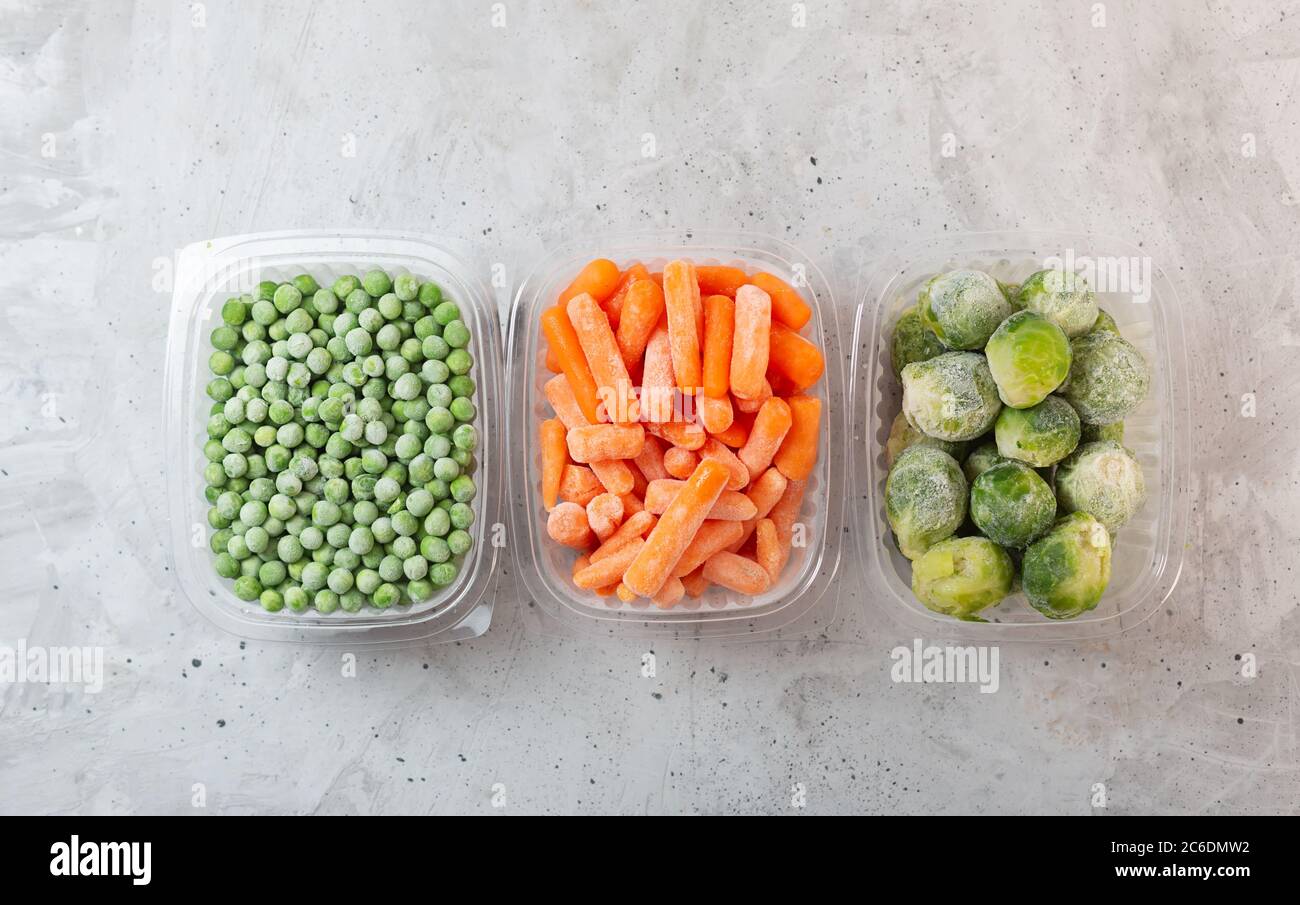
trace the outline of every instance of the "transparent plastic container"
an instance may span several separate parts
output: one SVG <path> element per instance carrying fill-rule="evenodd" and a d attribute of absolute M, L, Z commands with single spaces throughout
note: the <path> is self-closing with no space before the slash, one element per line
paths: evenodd
<path fill-rule="evenodd" d="M 495 580 L 498 551 L 487 535 L 500 516 L 501 337 L 496 305 L 467 260 L 440 242 L 407 233 L 375 231 L 282 231 L 227 237 L 191 244 L 178 254 L 165 372 L 164 413 L 172 561 L 183 592 L 203 615 L 230 633 L 253 639 L 367 646 L 400 644 L 423 640 L 452 641 L 481 635 L 489 626 L 493 601 L 488 592 Z M 480 437 L 472 548 L 465 556 L 456 581 L 420 604 L 383 610 L 367 607 L 358 613 L 271 612 L 234 596 L 231 582 L 214 571 L 203 479 L 205 426 L 211 402 L 205 394 L 210 331 L 220 320 L 220 306 L 230 294 L 252 291 L 261 280 L 283 281 L 305 271 L 326 285 L 342 273 L 361 274 L 374 267 L 436 281 L 458 305 L 471 332 Z"/>
<path fill-rule="evenodd" d="M 803 634 L 828 623 L 834 606 L 820 606 L 837 571 L 844 502 L 845 454 L 848 419 L 843 397 L 843 374 L 831 288 L 818 268 L 806 255 L 787 243 L 746 232 L 705 232 L 685 230 L 575 241 L 545 256 L 518 287 L 511 314 L 507 343 L 508 381 L 512 389 L 507 429 L 509 456 L 511 535 L 518 575 L 534 602 L 543 628 L 565 634 L 604 634 L 628 637 L 731 637 L 778 631 Z M 653 272 L 672 259 L 685 258 L 696 264 L 719 264 L 771 272 L 797 287 L 814 312 L 802 334 L 819 343 L 826 358 L 826 374 L 810 392 L 823 400 L 823 415 L 817 467 L 809 478 L 800 522 L 806 526 L 806 545 L 795 549 L 779 582 L 765 594 L 751 600 L 714 585 L 701 597 L 662 611 L 647 600 L 627 604 L 576 588 L 570 579 L 575 552 L 552 541 L 546 533 L 546 514 L 541 502 L 539 424 L 553 415 L 542 391 L 548 376 L 539 318 L 586 263 L 596 257 L 610 258 L 623 268 L 638 260 Z"/>
<path fill-rule="evenodd" d="M 1113 636 L 1133 629 L 1152 614 L 1170 595 L 1182 568 L 1189 506 L 1190 425 L 1186 353 L 1178 300 L 1172 283 L 1140 247 L 1104 236 L 1078 233 L 1006 231 L 945 235 L 868 265 L 864 296 L 856 311 L 851 386 L 854 423 L 853 474 L 863 504 L 854 521 L 859 557 L 879 605 L 919 636 L 986 641 L 1076 642 Z M 901 389 L 890 364 L 890 339 L 897 316 L 916 301 L 921 284 L 935 273 L 960 268 L 983 269 L 1002 281 L 1016 283 L 1054 258 L 1068 268 L 1085 272 L 1101 307 L 1114 317 L 1124 337 L 1141 351 L 1151 367 L 1152 380 L 1148 399 L 1125 420 L 1125 445 L 1134 451 L 1143 468 L 1148 496 L 1143 508 L 1116 534 L 1110 585 L 1096 609 L 1068 621 L 1049 620 L 1032 609 L 1019 592 L 980 614 L 987 622 L 963 622 L 929 611 L 910 592 L 911 563 L 898 551 L 884 512 L 885 445 L 893 418 L 900 409 Z M 1136 293 L 1133 277 L 1149 274 L 1148 287 Z"/>

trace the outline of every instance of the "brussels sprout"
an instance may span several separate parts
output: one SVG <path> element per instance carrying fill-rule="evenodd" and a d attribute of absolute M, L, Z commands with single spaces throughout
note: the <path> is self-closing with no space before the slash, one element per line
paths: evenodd
<path fill-rule="evenodd" d="M 1106 589 L 1110 576 L 1111 542 L 1104 525 L 1087 513 L 1075 512 L 1061 518 L 1047 534 L 1029 546 L 1024 555 L 1021 572 L 1022 588 L 1030 604 L 1043 615 L 1055 619 L 1073 618 L 1095 607 Z"/>
<path fill-rule="evenodd" d="M 1084 423 L 1107 424 L 1121 420 L 1137 408 L 1146 397 L 1150 381 L 1148 367 L 1140 352 L 1119 335 L 1105 331 L 1097 331 L 1077 338 L 1071 341 L 1072 361 L 1069 375 L 1058 391 L 1076 410 Z"/>
<path fill-rule="evenodd" d="M 1020 310 L 1021 306 L 1018 302 L 1018 296 L 1020 288 L 1020 284 L 1004 282 L 1000 280 L 997 280 L 998 285 L 1008 302 L 1014 310 Z"/>
<path fill-rule="evenodd" d="M 986 359 L 978 353 L 964 352 L 949 352 L 928 360 L 907 365 L 902 372 L 903 394 L 902 409 L 910 423 L 929 436 L 945 440 L 970 440 L 985 432 L 994 423 L 1002 406 Z"/>
<path fill-rule="evenodd" d="M 981 537 L 948 538 L 935 544 L 912 564 L 912 589 L 917 598 L 933 611 L 958 618 L 969 619 L 981 610 L 999 602 L 1010 592 L 1015 572 L 1014 564 L 1006 551 L 989 539 Z"/>
<path fill-rule="evenodd" d="M 1022 308 L 1041 315 L 1061 328 L 1068 337 L 1077 337 L 1089 331 L 1097 319 L 1098 309 L 1093 292 L 1089 288 L 1084 277 L 1059 268 L 1035 272 L 1022 283 L 1017 299 Z"/>
<path fill-rule="evenodd" d="M 1037 467 L 1049 466 L 1061 460 L 1075 449 L 1079 440 L 1081 429 L 1079 416 L 1067 402 L 1056 396 L 1050 396 L 1039 404 L 1025 409 L 1004 408 L 998 417 L 995 427 L 995 435 L 999 453 L 1007 458 L 1016 459 Z"/>
<path fill-rule="evenodd" d="M 914 446 L 900 454 L 888 476 L 885 491 L 887 519 L 898 540 L 900 550 L 908 558 L 914 560 L 933 544 L 952 535 L 966 516 L 968 486 L 955 459 L 941 451 L 930 447 Z"/>
<path fill-rule="evenodd" d="M 1115 321 L 1111 315 L 1102 309 L 1099 309 L 1097 317 L 1089 332 L 1103 331 L 1112 333 L 1116 335 L 1120 335 L 1120 331 Z"/>
<path fill-rule="evenodd" d="M 1002 402 L 1014 408 L 1026 408 L 1042 401 L 1064 381 L 1069 372 L 1071 357 L 1070 341 L 1059 327 L 1041 316 L 1029 311 L 1018 311 L 1000 324 L 988 341 L 985 353 Z"/>
<path fill-rule="evenodd" d="M 1102 523 L 1112 535 L 1140 508 L 1145 499 L 1145 483 L 1140 465 L 1132 453 L 1115 441 L 1098 441 L 1082 445 L 1059 465 L 1055 478 L 1056 491 L 1062 512 L 1084 511 Z"/>
<path fill-rule="evenodd" d="M 896 378 L 901 375 L 902 369 L 909 363 L 927 360 L 947 351 L 936 335 L 922 322 L 918 306 L 913 305 L 900 316 L 894 327 L 891 343 L 891 361 Z"/>
<path fill-rule="evenodd" d="M 959 270 L 935 276 L 927 282 L 920 293 L 919 306 L 922 320 L 949 349 L 980 350 L 996 328 L 1013 310 L 997 281 L 985 273 L 973 270 Z"/>
<path fill-rule="evenodd" d="M 1118 443 L 1122 443 L 1124 438 L 1124 421 L 1118 421 L 1110 424 L 1101 425 L 1082 423 L 1080 444 L 1102 440 L 1112 440 Z"/>
<path fill-rule="evenodd" d="M 971 451 L 964 461 L 962 466 L 964 475 L 969 483 L 973 483 L 979 475 L 995 465 L 1005 462 L 1012 461 L 1000 455 L 994 441 L 986 441 Z"/>
<path fill-rule="evenodd" d="M 1031 468 L 1019 462 L 1007 461 L 987 469 L 972 482 L 970 506 L 971 519 L 986 537 L 998 544 L 1010 547 L 1025 547 L 1051 527 L 1056 515 L 1057 502 L 1050 486 Z"/>
<path fill-rule="evenodd" d="M 898 457 L 905 449 L 919 445 L 940 449 L 960 462 L 963 458 L 970 444 L 963 441 L 948 441 L 930 437 L 915 428 L 909 423 L 901 411 L 894 419 L 885 449 L 887 466 L 891 467 Z"/>

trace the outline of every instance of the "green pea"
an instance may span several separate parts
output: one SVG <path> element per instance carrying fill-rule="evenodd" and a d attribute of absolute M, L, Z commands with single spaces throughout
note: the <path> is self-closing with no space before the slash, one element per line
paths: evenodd
<path fill-rule="evenodd" d="M 451 562 L 441 562 L 430 567 L 428 578 L 431 583 L 437 587 L 444 587 L 449 585 L 454 581 L 458 571 L 456 565 Z"/>
<path fill-rule="evenodd" d="M 263 608 L 268 612 L 278 612 L 284 607 L 284 601 L 283 596 L 277 590 L 271 589 L 265 589 L 259 596 L 260 602 Z"/>
<path fill-rule="evenodd" d="M 446 364 L 453 375 L 464 375 L 469 373 L 473 366 L 473 360 L 471 355 L 464 348 L 457 348 L 451 350 L 446 359 Z"/>
<path fill-rule="evenodd" d="M 401 592 L 394 584 L 385 582 L 378 587 L 375 591 L 372 597 L 372 601 L 375 606 L 382 609 L 386 609 L 400 602 Z"/>
<path fill-rule="evenodd" d="M 449 518 L 450 524 L 456 528 L 462 530 L 467 529 L 473 524 L 474 518 L 473 509 L 465 503 L 461 502 L 455 502 L 447 511 Z"/>
<path fill-rule="evenodd" d="M 471 548 L 472 544 L 471 536 L 464 530 L 456 529 L 449 534 L 446 539 L 449 548 L 454 555 L 461 555 L 467 552 Z"/>
<path fill-rule="evenodd" d="M 450 412 L 457 421 L 463 423 L 463 426 L 469 426 L 464 422 L 469 422 L 475 419 L 476 415 L 476 409 L 472 402 L 467 398 L 463 397 L 456 397 L 452 402 L 450 408 Z"/>
<path fill-rule="evenodd" d="M 462 475 L 451 482 L 450 487 L 451 496 L 457 502 L 465 503 L 474 498 L 476 494 L 477 490 L 473 480 L 469 476 Z"/>
<path fill-rule="evenodd" d="M 342 602 L 340 596 L 331 589 L 326 588 L 317 591 L 313 599 L 314 605 L 318 612 L 324 614 L 328 614 L 337 610 Z"/>
<path fill-rule="evenodd" d="M 262 588 L 255 576 L 242 576 L 234 581 L 234 592 L 239 599 L 248 602 L 258 599 L 262 592 Z"/>
<path fill-rule="evenodd" d="M 466 325 L 460 320 L 453 320 L 444 326 L 442 337 L 452 350 L 463 349 L 467 346 L 470 340 L 470 332 Z"/>

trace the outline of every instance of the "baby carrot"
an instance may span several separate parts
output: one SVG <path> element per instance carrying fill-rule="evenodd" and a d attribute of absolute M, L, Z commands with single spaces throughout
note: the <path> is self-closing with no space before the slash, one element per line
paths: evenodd
<path fill-rule="evenodd" d="M 748 438 L 753 421 L 753 416 L 745 413 L 735 412 L 731 426 L 713 435 L 727 446 L 736 449 L 743 447 Z"/>
<path fill-rule="evenodd" d="M 774 524 L 781 549 L 781 569 L 783 569 L 789 558 L 793 541 L 794 528 L 798 521 L 806 484 L 805 480 L 788 481 L 787 487 L 778 503 L 773 507 L 768 516 Z"/>
<path fill-rule="evenodd" d="M 602 302 L 602 307 L 608 315 L 611 327 L 616 330 L 620 327 L 622 309 L 625 303 L 627 294 L 633 283 L 639 280 L 649 280 L 649 274 L 644 265 L 635 262 L 623 273 L 615 290 L 609 298 Z"/>
<path fill-rule="evenodd" d="M 540 428 L 542 453 L 542 491 L 544 506 L 547 511 L 554 509 L 558 501 L 560 485 L 567 459 L 567 449 L 564 424 L 558 419 L 548 419 L 543 421 Z"/>
<path fill-rule="evenodd" d="M 711 459 L 722 463 L 729 469 L 730 475 L 727 490 L 739 490 L 745 487 L 750 481 L 749 473 L 745 465 L 733 452 L 717 439 L 710 437 L 700 449 L 699 457 L 703 459 Z"/>
<path fill-rule="evenodd" d="M 673 404 L 675 384 L 669 331 L 658 327 L 651 336 L 645 351 L 640 399 L 644 419 L 653 423 L 669 422 L 673 416 Z"/>
<path fill-rule="evenodd" d="M 590 561 L 594 563 L 599 561 L 633 540 L 644 536 L 656 524 L 656 517 L 643 510 L 629 517 L 594 551 L 590 555 Z"/>
<path fill-rule="evenodd" d="M 749 279 L 743 270 L 734 267 L 710 265 L 696 266 L 697 280 L 701 294 L 706 295 L 719 294 L 734 298 L 739 287 L 745 284 Z"/>
<path fill-rule="evenodd" d="M 645 433 L 640 424 L 591 424 L 573 428 L 568 431 L 567 440 L 570 457 L 576 462 L 584 463 L 618 459 L 632 459 L 639 453 L 643 445 Z"/>
<path fill-rule="evenodd" d="M 822 354 L 816 345 L 793 331 L 774 323 L 770 335 L 769 365 L 773 371 L 789 380 L 799 392 L 816 383 L 822 375 L 825 366 Z"/>
<path fill-rule="evenodd" d="M 774 319 L 796 331 L 802 328 L 811 318 L 811 310 L 797 291 L 787 283 L 771 274 L 759 271 L 749 278 L 749 282 L 766 292 L 771 297 L 772 315 Z"/>
<path fill-rule="evenodd" d="M 566 308 L 568 316 L 579 342 L 596 386 L 598 398 L 604 402 L 606 413 L 612 422 L 627 423 L 637 420 L 636 404 L 632 392 L 632 385 L 622 356 L 606 315 L 589 294 L 583 293 L 570 300 Z"/>
<path fill-rule="evenodd" d="M 700 329 L 697 317 L 700 294 L 693 265 L 689 261 L 675 260 L 665 265 L 664 274 L 665 309 L 667 313 L 672 365 L 676 384 L 685 394 L 694 395 L 701 384 Z"/>
<path fill-rule="evenodd" d="M 758 520 L 755 533 L 756 539 L 756 560 L 764 568 L 773 583 L 777 580 L 784 566 L 784 559 L 774 522 L 770 519 L 765 518 Z"/>
<path fill-rule="evenodd" d="M 552 373 L 557 374 L 562 371 L 562 366 L 560 361 L 554 350 L 548 342 L 546 348 L 545 367 Z"/>
<path fill-rule="evenodd" d="M 597 394 L 596 383 L 590 370 L 577 335 L 564 308 L 557 306 L 542 313 L 541 324 L 550 347 L 555 353 L 574 397 L 587 421 L 593 423 L 597 421 Z"/>
<path fill-rule="evenodd" d="M 579 588 L 592 589 L 618 583 L 629 565 L 634 560 L 644 547 L 646 542 L 637 538 L 598 562 L 592 563 L 573 576 L 574 584 Z"/>
<path fill-rule="evenodd" d="M 725 398 L 730 387 L 730 372 L 733 356 L 733 339 L 735 328 L 735 303 L 727 295 L 715 294 L 704 298 L 705 327 L 702 365 L 704 394 L 708 397 L 716 399 Z M 763 341 L 766 346 L 766 335 Z"/>
<path fill-rule="evenodd" d="M 673 446 L 693 451 L 699 449 L 703 444 L 707 436 L 701 426 L 693 422 L 671 421 L 660 424 L 648 426 L 650 430 Z"/>
<path fill-rule="evenodd" d="M 710 581 L 747 596 L 756 596 L 766 591 L 772 581 L 766 570 L 755 561 L 727 551 L 722 551 L 715 554 L 706 561 L 703 567 L 703 576 Z"/>
<path fill-rule="evenodd" d="M 617 598 L 624 603 L 630 603 L 637 599 L 637 595 L 633 592 L 624 584 L 620 582 L 615 591 Z"/>
<path fill-rule="evenodd" d="M 735 406 L 738 411 L 748 414 L 753 414 L 758 412 L 761 408 L 763 403 L 772 397 L 773 393 L 770 382 L 764 378 L 759 395 L 751 399 L 735 397 Z"/>
<path fill-rule="evenodd" d="M 586 507 L 587 518 L 589 527 L 600 541 L 605 541 L 614 533 L 623 517 L 624 509 L 622 501 L 619 497 L 607 492 L 596 496 Z"/>
<path fill-rule="evenodd" d="M 576 503 L 566 501 L 558 504 L 549 514 L 547 522 L 547 531 L 549 536 L 558 543 L 578 549 L 585 549 L 591 545 L 593 539 L 588 523 L 585 509 Z"/>
<path fill-rule="evenodd" d="M 633 459 L 641 473 L 647 481 L 670 477 L 663 464 L 664 452 L 659 438 L 652 435 L 647 435 L 641 452 Z"/>
<path fill-rule="evenodd" d="M 695 452 L 687 450 L 674 446 L 665 452 L 663 458 L 664 469 L 671 477 L 684 480 L 692 474 L 699 460 Z"/>
<path fill-rule="evenodd" d="M 584 293 L 589 294 L 597 301 L 603 301 L 611 296 L 618 285 L 621 274 L 616 264 L 606 259 L 595 259 L 587 264 L 559 296 L 557 304 L 564 307 L 570 299 Z"/>
<path fill-rule="evenodd" d="M 561 374 L 549 379 L 544 386 L 544 394 L 564 426 L 570 429 L 588 425 L 587 420 L 579 407 L 565 376 Z M 635 487 L 635 477 L 626 464 L 615 459 L 588 463 L 605 491 L 622 496 Z"/>
<path fill-rule="evenodd" d="M 724 490 L 705 514 L 708 519 L 719 520 L 741 521 L 756 517 L 756 506 L 743 493 L 725 490 L 724 480 Z M 670 479 L 650 482 L 644 503 L 647 511 L 655 514 L 666 513 L 688 482 Z M 703 461 L 696 471 L 705 464 L 711 464 L 723 469 L 724 475 L 729 474 L 722 463 Z"/>
<path fill-rule="evenodd" d="M 694 599 L 701 597 L 707 590 L 710 584 L 708 580 L 703 577 L 703 566 L 687 575 L 680 578 L 687 595 Z"/>
<path fill-rule="evenodd" d="M 745 445 L 737 452 L 737 456 L 748 468 L 752 480 L 769 467 L 775 454 L 790 428 L 792 419 L 789 406 L 780 397 L 774 397 L 765 402 L 757 415 Z M 570 453 L 573 454 L 573 445 L 570 439 Z"/>
<path fill-rule="evenodd" d="M 605 491 L 620 497 L 632 491 L 635 486 L 635 480 L 631 470 L 624 461 L 616 459 L 589 462 L 588 465 Z"/>
<path fill-rule="evenodd" d="M 662 609 L 667 609 L 672 607 L 685 596 L 685 589 L 683 583 L 676 577 L 670 576 L 664 583 L 661 588 L 652 598 L 655 605 Z"/>
<path fill-rule="evenodd" d="M 664 299 L 662 290 L 654 282 L 647 279 L 633 283 L 626 294 L 619 321 L 617 336 L 617 344 L 622 357 L 628 367 L 632 367 L 641 362 L 647 345 L 664 311 Z"/>
<path fill-rule="evenodd" d="M 583 507 L 605 489 L 590 469 L 580 465 L 566 464 L 561 479 L 559 494 L 561 500 L 575 503 Z"/>
<path fill-rule="evenodd" d="M 706 520 L 701 526 L 695 537 L 683 553 L 672 572 L 676 577 L 682 577 L 697 569 L 710 557 L 715 553 L 726 549 L 737 540 L 743 531 L 742 523 L 736 521 Z"/>
<path fill-rule="evenodd" d="M 713 506 L 725 489 L 728 473 L 725 467 L 715 462 L 703 461 L 677 492 L 623 576 L 623 583 L 638 596 L 652 596 L 661 589 L 679 559 L 694 537 Z"/>
<path fill-rule="evenodd" d="M 773 463 L 788 479 L 805 480 L 810 474 L 817 460 L 821 407 L 819 398 L 801 395 L 786 398 L 793 420 L 790 429 L 773 459 Z"/>
<path fill-rule="evenodd" d="M 623 501 L 625 513 L 631 515 L 644 511 L 644 507 L 642 503 L 642 499 L 647 482 L 642 478 L 642 485 L 639 494 L 634 481 L 634 490 L 619 495 L 621 500 Z M 628 472 L 632 473 L 629 467 Z"/>
<path fill-rule="evenodd" d="M 745 522 L 743 526 L 743 532 L 740 538 L 728 548 L 733 552 L 737 552 L 754 532 L 758 519 L 766 518 L 774 506 L 779 502 L 786 490 L 788 482 L 784 475 L 776 468 L 770 468 L 752 482 L 746 495 L 755 505 L 756 517 Z"/>
<path fill-rule="evenodd" d="M 716 435 L 725 431 L 732 425 L 734 418 L 734 410 L 729 396 L 725 395 L 721 398 L 713 398 L 704 396 L 697 399 L 698 419 L 700 423 L 708 433 Z"/>
<path fill-rule="evenodd" d="M 764 387 L 769 355 L 769 339 L 772 315 L 772 298 L 760 288 L 747 284 L 736 291 L 734 337 L 730 366 L 730 388 L 733 395 L 741 399 L 752 399 L 760 396 Z"/>

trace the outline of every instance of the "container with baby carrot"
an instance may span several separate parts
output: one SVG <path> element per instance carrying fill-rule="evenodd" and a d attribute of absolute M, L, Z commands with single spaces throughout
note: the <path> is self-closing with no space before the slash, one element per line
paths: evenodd
<path fill-rule="evenodd" d="M 824 628 L 834 615 L 833 578 L 837 572 L 847 492 L 847 417 L 838 333 L 830 287 L 813 260 L 788 243 L 750 233 L 685 231 L 602 237 L 567 244 L 544 257 L 517 287 L 509 325 L 507 451 L 512 505 L 509 543 L 530 604 L 524 612 L 545 632 L 630 636 L 733 637 L 775 632 L 796 636 Z"/>

